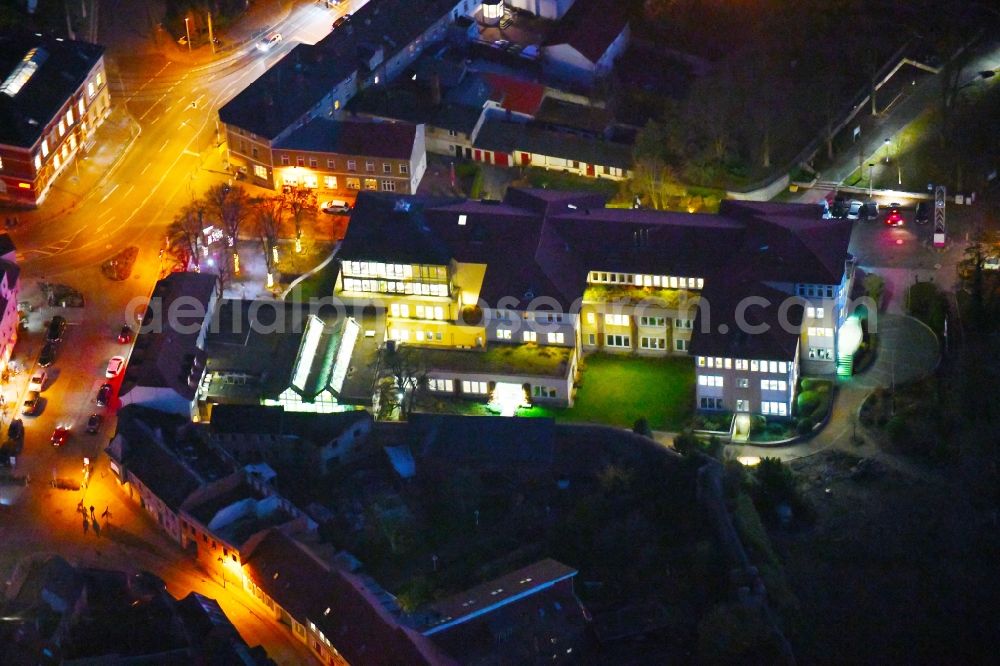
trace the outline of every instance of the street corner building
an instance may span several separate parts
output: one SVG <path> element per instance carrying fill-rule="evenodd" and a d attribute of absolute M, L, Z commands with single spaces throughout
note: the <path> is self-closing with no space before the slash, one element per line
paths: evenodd
<path fill-rule="evenodd" d="M 20 304 L 18 300 L 18 295 L 20 291 L 20 269 L 16 262 L 16 251 L 12 240 L 8 234 L 0 234 L 0 371 L 5 371 L 12 356 L 13 350 L 17 342 L 21 315 Z"/>
<path fill-rule="evenodd" d="M 86 153 L 93 145 L 96 130 L 108 115 L 111 109 L 104 62 L 104 48 L 98 45 L 22 31 L 0 32 L 0 202 L 33 207 L 43 202 L 55 178 L 82 153 Z"/>

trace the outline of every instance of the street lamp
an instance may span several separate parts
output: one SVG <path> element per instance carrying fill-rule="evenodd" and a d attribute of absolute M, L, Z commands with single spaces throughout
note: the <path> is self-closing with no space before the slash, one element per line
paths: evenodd
<path fill-rule="evenodd" d="M 870 200 L 873 195 L 873 169 L 875 165 L 874 161 L 868 164 L 869 170 L 869 192 L 868 194 Z"/>
<path fill-rule="evenodd" d="M 188 16 L 184 18 L 185 25 L 187 44 L 189 48 L 189 54 L 192 50 L 191 41 L 189 26 L 189 22 L 190 20 Z"/>
<path fill-rule="evenodd" d="M 890 145 L 891 141 L 889 137 L 884 140 L 885 150 L 885 163 L 888 164 L 889 162 L 889 155 Z"/>

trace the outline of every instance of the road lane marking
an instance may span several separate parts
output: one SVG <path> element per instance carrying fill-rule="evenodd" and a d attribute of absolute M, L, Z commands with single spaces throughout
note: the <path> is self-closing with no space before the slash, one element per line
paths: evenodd
<path fill-rule="evenodd" d="M 166 139 L 160 148 L 158 152 L 162 152 L 166 147 L 169 143 L 169 139 Z"/>
<path fill-rule="evenodd" d="M 155 124 L 162 116 L 161 114 L 154 119 L 150 121 L 150 124 Z"/>
<path fill-rule="evenodd" d="M 135 185 L 133 184 L 134 185 L 130 185 L 128 189 L 125 191 L 125 195 L 126 197 L 135 189 Z"/>
<path fill-rule="evenodd" d="M 151 165 L 151 161 L 149 164 L 148 162 L 144 168 L 140 171 L 140 175 L 144 174 L 150 167 Z"/>
<path fill-rule="evenodd" d="M 116 183 L 100 200 L 98 203 L 103 204 L 106 199 L 120 186 Z"/>

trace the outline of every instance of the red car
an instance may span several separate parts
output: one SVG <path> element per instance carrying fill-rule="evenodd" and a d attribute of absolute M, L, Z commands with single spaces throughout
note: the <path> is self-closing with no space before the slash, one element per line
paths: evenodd
<path fill-rule="evenodd" d="M 51 441 L 54 446 L 59 447 L 63 445 L 68 441 L 69 435 L 69 429 L 61 426 L 54 429 L 51 439 Z"/>
<path fill-rule="evenodd" d="M 902 226 L 904 222 L 900 210 L 900 204 L 894 203 L 890 205 L 889 211 L 885 219 L 885 223 L 890 226 Z"/>

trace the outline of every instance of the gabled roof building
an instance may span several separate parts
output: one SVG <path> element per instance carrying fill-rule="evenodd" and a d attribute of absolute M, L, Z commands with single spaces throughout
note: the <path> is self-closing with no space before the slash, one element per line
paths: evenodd
<path fill-rule="evenodd" d="M 496 403 L 535 401 L 570 405 L 579 356 L 593 351 L 695 356 L 698 376 L 698 408 L 789 417 L 799 372 L 833 373 L 838 355 L 838 330 L 849 314 L 847 300 L 853 275 L 853 260 L 847 252 L 851 223 L 822 219 L 818 206 L 725 201 L 716 215 L 605 208 L 603 198 L 592 194 L 513 188 L 501 202 L 365 195 L 360 198 L 338 257 L 341 267 L 334 293 L 347 302 L 377 300 L 387 313 L 387 338 L 412 346 L 428 373 L 429 389 L 436 393 L 488 399 Z"/>

